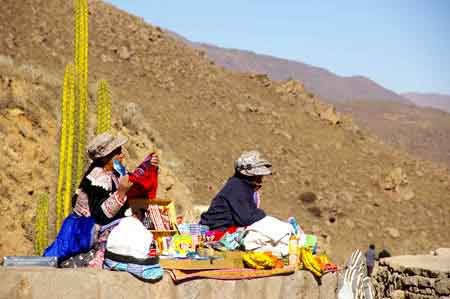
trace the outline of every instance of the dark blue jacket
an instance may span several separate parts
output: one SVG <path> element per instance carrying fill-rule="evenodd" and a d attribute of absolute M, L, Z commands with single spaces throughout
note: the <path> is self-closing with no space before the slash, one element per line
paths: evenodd
<path fill-rule="evenodd" d="M 223 231 L 230 227 L 234 226 L 241 227 L 250 225 L 257 221 L 258 221 L 265 217 L 264 211 L 256 207 L 253 197 L 253 189 L 249 181 L 244 178 L 236 176 L 232 176 L 227 182 L 219 193 L 214 197 L 208 210 L 201 215 L 200 224 L 207 225 L 210 230 L 218 230 Z"/>

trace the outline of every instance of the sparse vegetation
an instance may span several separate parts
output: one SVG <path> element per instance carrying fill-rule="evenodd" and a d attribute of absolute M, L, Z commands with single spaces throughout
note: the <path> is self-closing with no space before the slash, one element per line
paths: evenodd
<path fill-rule="evenodd" d="M 48 194 L 44 193 L 40 196 L 39 200 L 36 213 L 35 226 L 35 233 L 34 244 L 35 254 L 42 255 L 45 249 L 48 245 L 48 204 L 49 198 Z"/>
<path fill-rule="evenodd" d="M 111 126 L 111 96 L 108 83 L 106 80 L 101 80 L 98 82 L 97 97 L 97 128 L 96 133 L 99 134 L 110 130 Z"/>

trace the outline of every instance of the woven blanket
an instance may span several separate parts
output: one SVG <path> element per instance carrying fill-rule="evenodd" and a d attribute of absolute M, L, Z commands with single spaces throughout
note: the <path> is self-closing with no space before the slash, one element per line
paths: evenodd
<path fill-rule="evenodd" d="M 294 266 L 287 266 L 281 269 L 264 270 L 246 269 L 228 269 L 212 270 L 190 271 L 184 271 L 175 269 L 167 270 L 170 274 L 174 282 L 177 283 L 186 280 L 199 278 L 203 278 L 225 280 L 232 280 L 253 279 L 277 275 L 285 275 L 290 274 L 294 272 Z"/>

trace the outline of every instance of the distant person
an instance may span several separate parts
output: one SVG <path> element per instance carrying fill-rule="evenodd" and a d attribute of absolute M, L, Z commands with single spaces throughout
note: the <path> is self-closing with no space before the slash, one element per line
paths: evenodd
<path fill-rule="evenodd" d="M 370 244 L 368 249 L 366 253 L 366 259 L 368 276 L 371 276 L 375 264 L 376 256 L 375 250 L 375 246 L 374 244 Z"/>
<path fill-rule="evenodd" d="M 389 251 L 385 248 L 383 248 L 382 252 L 381 250 L 378 256 L 378 259 L 387 258 L 387 257 L 391 257 L 391 255 Z"/>

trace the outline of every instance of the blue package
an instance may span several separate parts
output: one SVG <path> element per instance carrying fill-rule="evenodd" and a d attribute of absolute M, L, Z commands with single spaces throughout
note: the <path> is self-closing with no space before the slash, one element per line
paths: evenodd
<path fill-rule="evenodd" d="M 113 159 L 113 165 L 114 169 L 118 172 L 120 176 L 125 176 L 126 174 L 126 168 L 119 162 L 121 161 L 119 161 L 115 159 L 114 161 Z"/>

